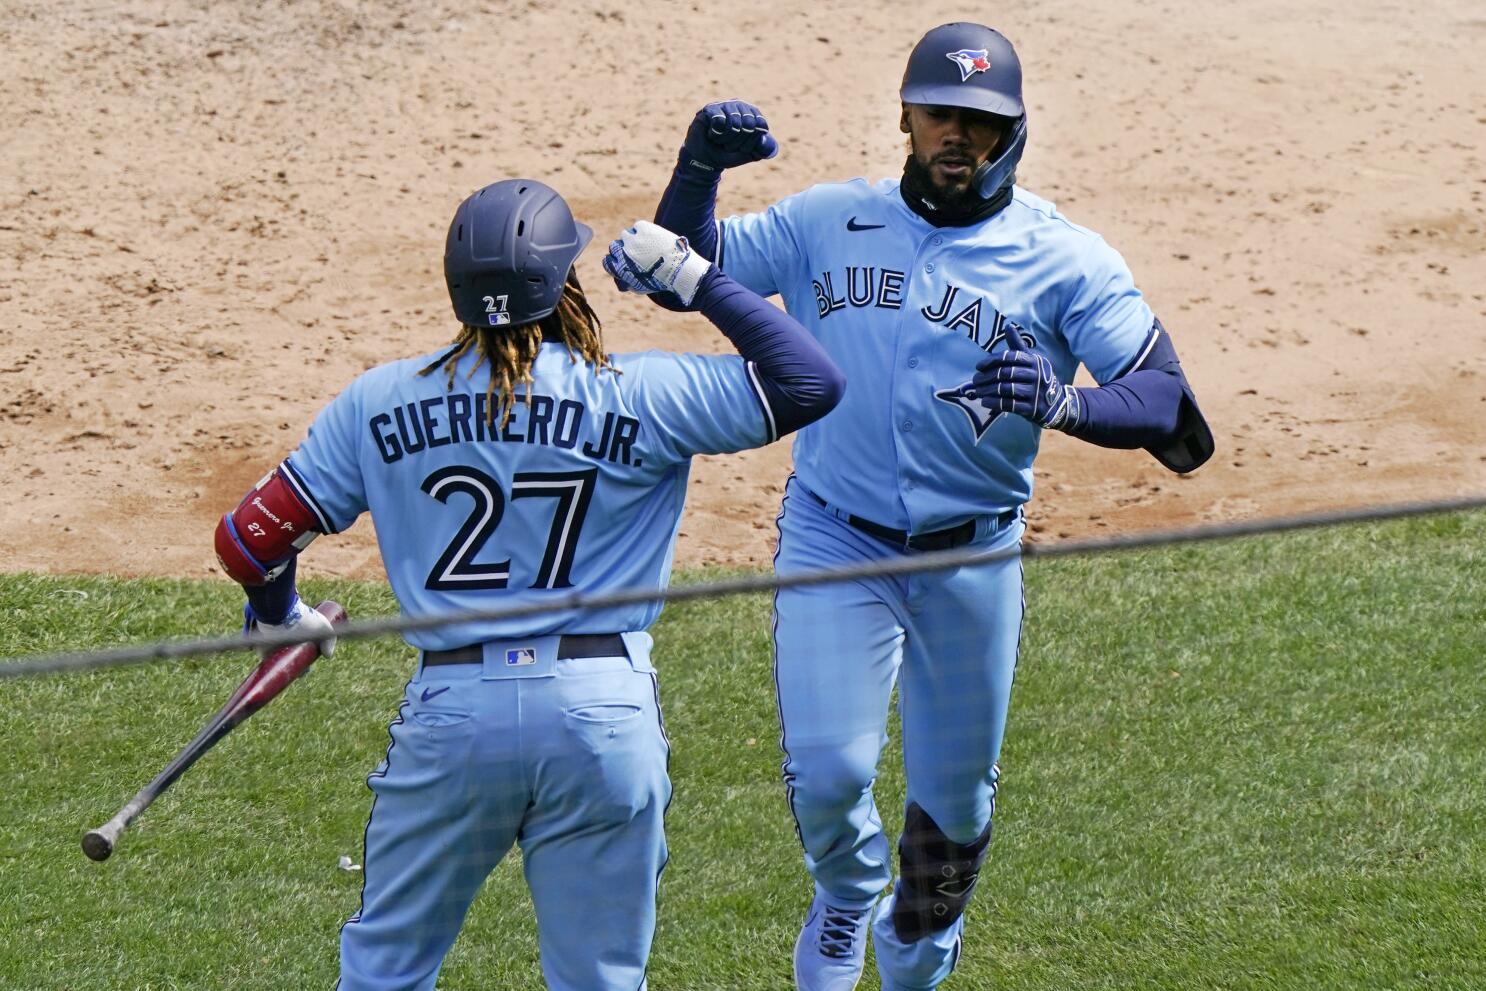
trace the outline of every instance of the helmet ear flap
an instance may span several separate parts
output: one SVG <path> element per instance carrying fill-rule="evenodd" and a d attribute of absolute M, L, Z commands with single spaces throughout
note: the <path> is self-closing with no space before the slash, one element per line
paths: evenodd
<path fill-rule="evenodd" d="M 1025 149 L 1027 134 L 1026 116 L 1022 115 L 1013 122 L 1007 130 L 995 157 L 978 167 L 973 177 L 973 185 L 981 199 L 988 199 L 996 194 L 1001 188 L 1014 180 L 1016 167 Z"/>

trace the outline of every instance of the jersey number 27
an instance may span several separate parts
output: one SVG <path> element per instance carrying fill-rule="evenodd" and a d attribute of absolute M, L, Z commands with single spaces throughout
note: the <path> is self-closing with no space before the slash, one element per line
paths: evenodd
<path fill-rule="evenodd" d="M 474 560 L 498 526 L 504 513 L 506 497 L 498 481 L 478 468 L 457 465 L 438 469 L 425 478 L 420 489 L 444 504 L 453 493 L 463 494 L 473 499 L 473 509 L 429 573 L 425 587 L 431 590 L 450 591 L 506 588 L 509 583 L 511 559 L 493 563 L 479 563 Z M 571 573 L 575 551 L 598 473 L 597 467 L 575 472 L 520 472 L 513 475 L 510 498 L 548 498 L 556 501 L 551 528 L 532 588 L 553 589 L 572 588 Z"/>

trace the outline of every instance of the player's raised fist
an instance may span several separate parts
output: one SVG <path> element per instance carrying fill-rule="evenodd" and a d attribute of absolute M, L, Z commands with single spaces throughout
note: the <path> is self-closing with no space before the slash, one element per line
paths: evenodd
<path fill-rule="evenodd" d="M 686 307 L 691 304 L 701 280 L 712 267 L 712 263 L 692 250 L 685 239 L 653 223 L 638 219 L 634 225 L 612 242 L 603 262 L 604 269 L 613 277 L 620 291 L 642 293 L 673 292 Z"/>
<path fill-rule="evenodd" d="M 683 146 L 683 151 L 689 163 L 708 170 L 724 169 L 775 157 L 779 150 L 778 142 L 769 131 L 769 125 L 763 114 L 755 105 L 741 101 L 730 100 L 710 103 L 697 112 L 690 125 Z"/>

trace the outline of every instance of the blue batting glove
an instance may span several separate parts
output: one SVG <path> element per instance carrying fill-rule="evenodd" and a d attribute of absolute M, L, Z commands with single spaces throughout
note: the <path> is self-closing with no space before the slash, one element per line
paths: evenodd
<path fill-rule="evenodd" d="M 1016 414 L 1044 428 L 1069 432 L 1080 424 L 1081 406 L 1077 389 L 1060 382 L 1047 357 L 1031 349 L 1014 327 L 1007 326 L 1007 349 L 977 364 L 977 375 L 959 391 L 968 399 L 979 399 L 987 408 Z"/>
<path fill-rule="evenodd" d="M 770 134 L 767 120 L 756 106 L 742 101 L 728 100 L 708 104 L 698 111 L 688 129 L 683 145 L 683 154 L 690 163 L 710 171 L 729 168 L 775 157 L 779 150 L 778 141 Z"/>

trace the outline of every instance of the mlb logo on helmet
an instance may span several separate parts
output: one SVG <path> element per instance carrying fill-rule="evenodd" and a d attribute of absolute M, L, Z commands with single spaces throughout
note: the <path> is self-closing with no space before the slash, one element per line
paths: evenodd
<path fill-rule="evenodd" d="M 511 315 L 507 312 L 508 294 L 501 294 L 494 296 L 484 296 L 483 300 L 486 304 L 486 311 L 490 325 L 495 326 L 511 324 Z"/>
<path fill-rule="evenodd" d="M 954 52 L 947 53 L 946 57 L 955 62 L 961 71 L 961 82 L 966 81 L 977 72 L 985 72 L 990 66 L 987 49 L 962 49 Z"/>

